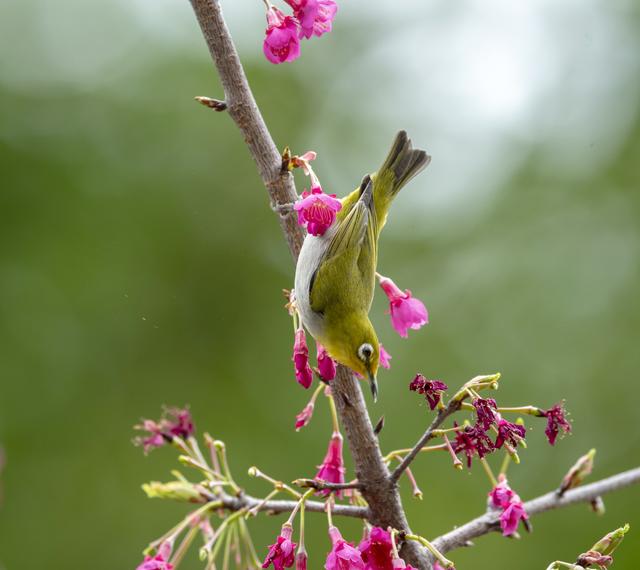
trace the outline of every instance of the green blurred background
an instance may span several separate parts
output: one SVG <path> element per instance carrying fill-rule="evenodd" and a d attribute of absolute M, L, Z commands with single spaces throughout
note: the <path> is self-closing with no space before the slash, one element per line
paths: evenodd
<path fill-rule="evenodd" d="M 310 428 L 295 434 L 292 421 L 309 396 L 294 382 L 290 360 L 291 330 L 280 290 L 291 285 L 294 268 L 247 150 L 230 119 L 195 105 L 193 95 L 222 96 L 219 85 L 187 0 L 86 1 L 6 0 L 0 6 L 0 299 L 0 440 L 7 456 L 0 513 L 0 564 L 4 568 L 136 568 L 142 548 L 186 513 L 184 506 L 145 499 L 140 483 L 169 477 L 176 455 L 164 449 L 145 457 L 129 443 L 139 417 L 157 417 L 162 404 L 190 404 L 198 427 L 226 441 L 237 477 L 253 494 L 268 488 L 244 475 L 252 463 L 279 479 L 312 476 L 324 453 L 330 429 L 326 405 L 319 405 Z M 502 403 L 550 405 L 566 397 L 575 433 L 551 449 L 538 421 L 511 481 L 525 500 L 554 487 L 577 456 L 597 447 L 596 478 L 639 464 L 636 383 L 640 362 L 640 263 L 640 15 L 637 1 L 581 0 L 528 2 L 419 0 L 388 3 L 341 2 L 333 34 L 304 44 L 302 58 L 291 65 L 272 66 L 260 55 L 265 13 L 259 0 L 227 0 L 223 4 L 258 101 L 279 147 L 318 151 L 317 170 L 326 189 L 343 194 L 380 163 L 396 130 L 403 128 L 434 157 L 432 165 L 400 195 L 381 243 L 380 270 L 427 302 L 432 324 L 403 341 L 391 329 L 379 296 L 372 312 L 383 342 L 393 356 L 393 369 L 380 375 L 381 399 L 371 412 L 388 420 L 380 440 L 385 450 L 411 445 L 429 420 L 429 413 L 406 386 L 417 370 L 455 386 L 478 373 L 503 372 Z M 453 555 L 457 568 L 541 569 L 557 558 L 571 560 L 605 532 L 627 521 L 635 528 L 616 558 L 617 569 L 640 566 L 640 490 L 632 489 L 607 498 L 607 515 L 600 519 L 580 506 L 534 519 L 535 533 L 517 542 L 492 535 Z M 488 485 L 482 471 L 455 473 L 445 456 L 421 457 L 414 467 L 426 498 L 415 502 L 402 484 L 413 529 L 431 538 L 482 512 Z M 321 568 L 328 545 L 324 519 L 310 519 L 312 568 Z M 261 554 L 282 521 L 261 518 L 251 524 Z M 344 523 L 345 535 L 354 540 L 360 533 L 356 523 Z M 193 556 L 184 568 L 201 568 Z"/>

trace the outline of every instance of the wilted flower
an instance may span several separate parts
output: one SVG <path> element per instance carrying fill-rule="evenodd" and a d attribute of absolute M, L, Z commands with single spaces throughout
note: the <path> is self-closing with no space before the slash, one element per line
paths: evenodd
<path fill-rule="evenodd" d="M 292 360 L 294 361 L 296 379 L 306 390 L 311 386 L 313 378 L 313 373 L 308 362 L 308 349 L 304 329 L 301 328 L 296 331 L 295 336 L 293 354 Z"/>
<path fill-rule="evenodd" d="M 308 232 L 315 236 L 322 236 L 333 223 L 336 217 L 336 213 L 341 210 L 342 206 L 341 201 L 337 199 L 335 194 L 329 195 L 324 193 L 322 189 L 319 185 L 315 185 L 308 191 L 303 192 L 300 199 L 294 204 L 294 210 L 298 212 L 298 221 L 299 225 L 305 225 Z"/>
<path fill-rule="evenodd" d="M 365 566 L 359 550 L 354 548 L 353 544 L 345 541 L 342 537 L 340 532 L 337 528 L 333 526 L 329 528 L 329 534 L 332 541 L 332 548 L 327 557 L 325 565 L 325 570 L 365 570 Z"/>
<path fill-rule="evenodd" d="M 383 276 L 379 276 L 379 282 L 390 302 L 389 308 L 389 312 L 391 316 L 392 326 L 401 337 L 407 338 L 409 328 L 416 330 L 420 328 L 428 322 L 428 313 L 423 303 L 418 299 L 414 298 L 409 290 L 401 291 L 391 279 Z"/>
<path fill-rule="evenodd" d="M 592 566 L 596 566 L 602 569 L 609 568 L 613 561 L 612 556 L 604 555 L 595 551 L 591 550 L 587 552 L 580 555 L 577 560 L 576 564 L 585 568 Z"/>
<path fill-rule="evenodd" d="M 195 428 L 188 408 L 177 408 L 173 407 L 164 409 L 163 417 L 157 422 L 153 420 L 143 419 L 142 424 L 134 426 L 134 429 L 140 430 L 148 432 L 148 436 L 141 436 L 134 439 L 133 441 L 135 445 L 142 445 L 145 454 L 154 448 L 160 447 L 167 443 L 171 443 L 176 436 L 185 439 L 194 434 Z"/>
<path fill-rule="evenodd" d="M 524 439 L 526 434 L 526 430 L 524 426 L 509 422 L 503 419 L 499 419 L 497 427 L 498 431 L 498 435 L 495 442 L 495 448 L 500 449 L 505 442 L 509 443 L 512 447 L 516 447 L 521 439 Z"/>
<path fill-rule="evenodd" d="M 284 0 L 294 9 L 294 16 L 298 19 L 301 28 L 300 33 L 300 38 L 310 38 L 314 35 L 319 36 L 331 31 L 332 27 L 332 22 L 337 11 L 337 4 L 332 0 Z"/>
<path fill-rule="evenodd" d="M 492 424 L 496 422 L 496 415 L 497 405 L 495 400 L 490 398 L 487 399 L 483 398 L 475 398 L 472 403 L 476 411 L 477 418 L 477 422 L 484 430 L 488 430 Z"/>
<path fill-rule="evenodd" d="M 171 554 L 172 546 L 170 542 L 165 541 L 159 546 L 158 553 L 154 556 L 145 556 L 143 562 L 138 566 L 136 570 L 173 570 L 174 566 L 168 562 Z"/>
<path fill-rule="evenodd" d="M 336 375 L 336 365 L 334 360 L 329 355 L 325 347 L 318 343 L 317 344 L 317 358 L 318 370 L 321 378 L 326 381 L 330 381 L 334 379 Z"/>
<path fill-rule="evenodd" d="M 428 380 L 421 374 L 417 374 L 409 385 L 409 389 L 425 396 L 431 410 L 435 409 L 441 401 L 442 395 L 448 388 L 446 384 L 438 380 Z"/>
<path fill-rule="evenodd" d="M 542 415 L 547 418 L 547 425 L 545 431 L 547 437 L 550 444 L 554 445 L 561 429 L 564 434 L 571 432 L 571 425 L 567 420 L 562 401 L 548 410 L 542 412 Z"/>
<path fill-rule="evenodd" d="M 295 19 L 289 16 L 286 16 L 278 9 L 272 6 L 267 11 L 267 21 L 268 25 L 265 34 L 266 34 L 263 45 L 263 50 L 266 57 L 269 61 L 275 64 L 292 61 L 299 57 L 300 53 L 300 48 L 298 36 L 298 25 Z"/>
<path fill-rule="evenodd" d="M 268 568 L 272 563 L 275 570 L 281 570 L 292 567 L 294 563 L 295 551 L 297 544 L 291 541 L 292 529 L 291 525 L 285 523 L 282 527 L 276 542 L 269 547 L 269 551 L 262 565 L 262 568 Z"/>
<path fill-rule="evenodd" d="M 314 401 L 310 401 L 305 407 L 296 417 L 295 429 L 298 431 L 309 423 L 312 417 L 314 409 Z"/>
<path fill-rule="evenodd" d="M 317 480 L 333 483 L 341 484 L 345 482 L 345 470 L 343 456 L 343 440 L 342 435 L 338 432 L 334 432 L 329 443 L 328 449 L 322 464 L 318 466 L 319 470 L 316 476 Z M 330 493 L 329 489 L 320 492 L 326 495 Z M 337 496 L 341 497 L 341 492 L 337 491 Z"/>
<path fill-rule="evenodd" d="M 491 453 L 494 449 L 494 444 L 485 432 L 480 428 L 476 426 L 474 427 L 468 426 L 461 430 L 456 432 L 455 437 L 455 441 L 451 444 L 456 454 L 462 452 L 467 456 L 467 467 L 471 469 L 472 459 L 476 454 L 480 459 Z M 454 426 L 457 427 L 457 423 L 454 422 Z"/>
<path fill-rule="evenodd" d="M 386 350 L 382 344 L 379 344 L 379 363 L 383 368 L 390 369 L 391 366 L 390 361 L 392 357 Z"/>
<path fill-rule="evenodd" d="M 367 537 L 363 539 L 358 547 L 365 565 L 365 570 L 393 570 L 392 561 L 392 546 L 391 537 L 388 531 L 378 527 L 373 527 Z"/>

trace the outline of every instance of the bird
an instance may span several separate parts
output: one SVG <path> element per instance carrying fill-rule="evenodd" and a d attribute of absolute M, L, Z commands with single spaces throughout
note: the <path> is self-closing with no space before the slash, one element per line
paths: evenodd
<path fill-rule="evenodd" d="M 373 400 L 377 400 L 377 373 L 380 357 L 380 346 L 376 332 L 369 318 L 369 311 L 374 297 L 378 252 L 378 240 L 392 202 L 398 192 L 430 163 L 431 157 L 423 150 L 414 148 L 405 130 L 397 133 L 388 155 L 377 171 L 364 177 L 359 187 L 341 200 L 342 206 L 334 222 L 323 235 L 306 235 L 296 265 L 294 289 L 295 305 L 303 325 L 316 340 L 323 345 L 333 359 L 369 381 Z"/>

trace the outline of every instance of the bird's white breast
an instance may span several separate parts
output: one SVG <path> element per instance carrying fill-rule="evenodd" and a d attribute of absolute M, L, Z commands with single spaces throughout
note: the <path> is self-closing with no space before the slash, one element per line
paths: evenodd
<path fill-rule="evenodd" d="M 323 325 L 322 316 L 314 312 L 311 308 L 309 294 L 309 288 L 311 279 L 317 269 L 320 262 L 323 258 L 332 237 L 335 232 L 335 227 L 331 227 L 323 236 L 307 235 L 303 243 L 297 262 L 295 277 L 295 293 L 296 305 L 304 325 L 315 338 L 322 335 Z"/>

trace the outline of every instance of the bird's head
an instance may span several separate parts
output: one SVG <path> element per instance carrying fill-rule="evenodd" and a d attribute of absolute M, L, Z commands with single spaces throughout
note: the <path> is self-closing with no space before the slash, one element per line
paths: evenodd
<path fill-rule="evenodd" d="M 361 318 L 354 316 L 350 318 L 342 319 L 341 327 L 337 327 L 338 334 L 325 345 L 331 356 L 336 360 L 349 368 L 370 382 L 372 393 L 375 399 L 377 395 L 377 387 L 376 376 L 379 365 L 379 343 L 374 328 L 367 317 Z"/>

